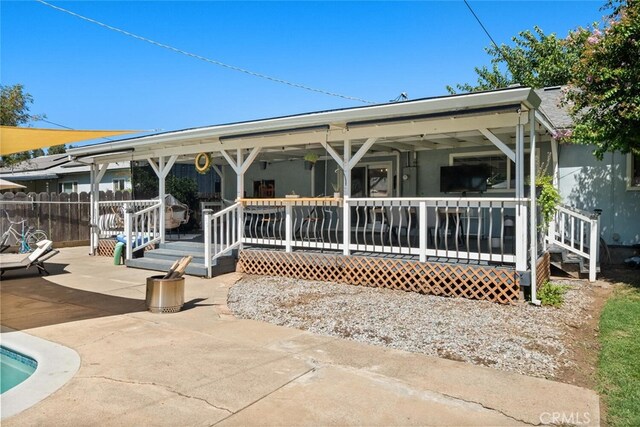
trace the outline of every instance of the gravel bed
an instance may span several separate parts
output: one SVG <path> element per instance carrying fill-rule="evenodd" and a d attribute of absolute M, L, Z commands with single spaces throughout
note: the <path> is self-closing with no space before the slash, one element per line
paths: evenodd
<path fill-rule="evenodd" d="M 228 306 L 237 317 L 257 320 L 310 331 L 316 333 L 476 364 L 538 377 L 553 378 L 561 367 L 571 366 L 571 348 L 565 343 L 568 329 L 578 327 L 586 320 L 591 299 L 579 282 L 564 281 L 571 286 L 565 297 L 563 308 L 536 307 L 524 303 L 508 306 L 482 301 L 440 297 L 400 291 L 267 276 L 246 276 L 231 288 L 228 297 Z"/>

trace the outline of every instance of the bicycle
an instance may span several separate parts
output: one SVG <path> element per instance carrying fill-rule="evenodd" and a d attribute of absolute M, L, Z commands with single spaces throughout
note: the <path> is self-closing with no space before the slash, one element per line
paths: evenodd
<path fill-rule="evenodd" d="M 4 232 L 0 238 L 1 246 L 5 249 L 9 247 L 8 243 L 10 238 L 13 238 L 18 248 L 18 253 L 26 253 L 34 250 L 38 242 L 49 239 L 47 235 L 43 230 L 35 229 L 32 227 L 27 227 L 25 231 L 26 219 L 14 222 L 11 219 L 7 211 L 4 212 L 10 225 L 8 229 Z M 22 226 L 20 233 L 13 228 L 18 225 Z"/>

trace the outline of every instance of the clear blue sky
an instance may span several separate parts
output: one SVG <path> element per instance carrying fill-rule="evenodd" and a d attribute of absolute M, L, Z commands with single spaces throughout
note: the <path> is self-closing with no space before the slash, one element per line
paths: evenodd
<path fill-rule="evenodd" d="M 52 2 L 56 5 L 116 27 L 206 57 L 279 78 L 330 91 L 384 103 L 404 92 L 412 99 L 446 94 L 445 85 L 475 81 L 473 67 L 489 63 L 483 48 L 489 45 L 489 40 L 462 1 L 432 2 L 159 2 L 155 1 L 135 2 Z M 47 114 L 48 120 L 78 129 L 177 129 L 352 106 L 364 104 L 318 94 L 253 77 L 174 53 L 97 26 L 33 1 L 2 1 L 0 12 L 0 79 L 3 85 L 22 83 L 35 99 L 31 112 Z M 522 1 L 473 1 L 469 2 L 498 43 L 507 43 L 520 31 L 538 25 L 547 33 L 554 32 L 564 37 L 570 29 L 602 19 L 601 2 L 573 1 L 528 2 Z M 33 124 L 39 127 L 54 127 L 41 122 Z"/>

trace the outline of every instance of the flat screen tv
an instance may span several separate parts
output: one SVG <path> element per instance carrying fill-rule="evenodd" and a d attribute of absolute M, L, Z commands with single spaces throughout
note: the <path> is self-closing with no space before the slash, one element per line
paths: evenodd
<path fill-rule="evenodd" d="M 487 165 L 458 165 L 456 166 L 443 166 L 440 170 L 440 191 L 444 193 L 482 192 L 487 191 L 487 181 L 490 176 L 490 167 Z"/>

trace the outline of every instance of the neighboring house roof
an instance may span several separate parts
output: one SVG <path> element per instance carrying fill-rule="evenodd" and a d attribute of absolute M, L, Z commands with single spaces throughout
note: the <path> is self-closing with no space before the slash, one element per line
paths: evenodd
<path fill-rule="evenodd" d="M 65 175 L 80 173 L 88 173 L 90 170 L 90 166 L 74 161 L 70 161 L 68 155 L 64 154 L 62 155 L 42 156 L 24 161 L 11 167 L 0 168 L 0 177 L 16 181 L 40 180 L 57 179 Z M 108 170 L 129 168 L 129 162 L 118 162 L 109 164 Z"/>
<path fill-rule="evenodd" d="M 541 101 L 539 108 L 549 121 L 550 120 L 552 125 L 558 129 L 564 129 L 573 127 L 573 121 L 569 113 L 567 106 L 560 105 L 563 97 L 562 85 L 534 90 L 539 97 L 540 97 Z"/>

